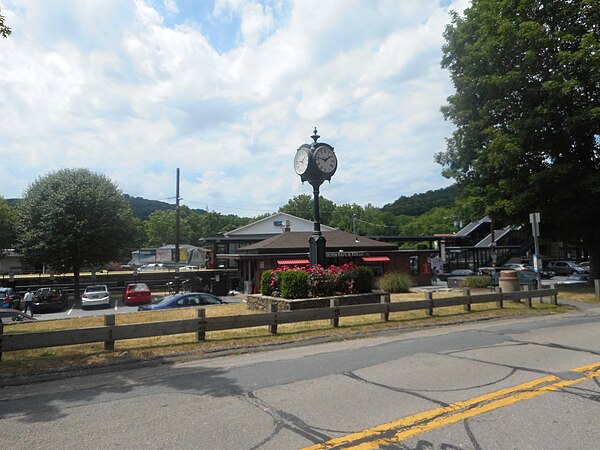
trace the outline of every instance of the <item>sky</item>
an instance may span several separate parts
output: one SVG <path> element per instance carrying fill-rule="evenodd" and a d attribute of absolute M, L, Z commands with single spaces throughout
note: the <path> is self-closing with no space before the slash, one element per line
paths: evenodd
<path fill-rule="evenodd" d="M 179 168 L 181 205 L 245 217 L 274 212 L 298 194 L 312 195 L 312 187 L 293 171 L 293 158 L 298 147 L 309 142 L 316 126 L 321 141 L 334 146 L 339 166 L 331 181 L 321 185 L 321 195 L 335 203 L 383 206 L 398 198 L 450 186 L 452 182 L 441 175 L 442 167 L 434 161 L 434 154 L 444 151 L 454 125 L 445 121 L 439 109 L 454 90 L 447 71 L 441 69 L 443 31 L 453 10 L 461 14 L 469 3 L 465 0 L 0 0 L 0 10 L 13 34 L 0 42 L 0 165 L 2 169 L 1 198 L 20 198 L 35 179 L 64 168 L 85 168 L 108 177 L 127 195 L 175 203 L 177 172 Z"/>

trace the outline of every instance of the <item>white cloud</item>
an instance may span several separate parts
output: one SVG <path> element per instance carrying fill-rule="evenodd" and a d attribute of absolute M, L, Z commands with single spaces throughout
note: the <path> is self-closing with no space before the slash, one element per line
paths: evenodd
<path fill-rule="evenodd" d="M 452 131 L 438 110 L 453 89 L 446 74 L 440 68 L 442 31 L 450 16 L 437 0 L 373 1 L 279 1 L 217 0 L 205 23 L 223 22 L 223 33 L 233 33 L 238 45 L 223 53 L 216 50 L 196 18 L 186 20 L 187 9 L 173 0 L 163 0 L 159 11 L 157 0 L 103 0 L 101 9 L 93 0 L 12 0 L 2 8 L 14 35 L 0 41 L 0 157 L 5 167 L 12 167 L 0 193 L 4 198 L 18 197 L 36 177 L 62 167 L 86 167 L 111 177 L 129 195 L 158 199 L 174 197 L 175 168 L 182 168 L 182 196 L 191 207 L 211 205 L 222 212 L 249 215 L 277 209 L 292 196 L 312 191 L 294 174 L 291 163 L 296 147 L 308 141 L 316 124 L 323 141 L 335 145 L 340 167 L 331 184 L 324 184 L 322 194 L 335 202 L 383 205 L 399 197 L 448 185 L 432 156 L 444 149 L 444 140 Z M 161 12 L 182 18 L 180 23 L 168 26 Z M 468 4 L 461 0 L 450 7 L 461 12 Z M 240 207 L 238 211 L 227 210 L 225 206 Z"/>

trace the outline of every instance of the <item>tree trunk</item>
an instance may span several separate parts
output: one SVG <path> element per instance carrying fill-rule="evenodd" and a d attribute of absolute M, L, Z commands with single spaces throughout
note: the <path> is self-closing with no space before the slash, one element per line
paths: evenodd
<path fill-rule="evenodd" d="M 594 286 L 594 279 L 600 279 L 600 244 L 593 246 L 589 249 L 590 261 L 590 270 L 589 285 Z"/>
<path fill-rule="evenodd" d="M 80 267 L 75 267 L 73 268 L 74 280 L 74 303 L 77 307 L 81 305 L 80 290 Z"/>

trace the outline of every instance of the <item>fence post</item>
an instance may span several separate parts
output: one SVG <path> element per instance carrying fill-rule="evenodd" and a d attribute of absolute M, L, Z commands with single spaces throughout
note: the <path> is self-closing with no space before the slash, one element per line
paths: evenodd
<path fill-rule="evenodd" d="M 0 362 L 2 358 L 3 340 L 3 326 L 4 328 L 1 318 L 0 321 Z"/>
<path fill-rule="evenodd" d="M 596 296 L 599 301 L 600 299 L 600 279 L 596 279 L 594 280 L 595 292 Z"/>
<path fill-rule="evenodd" d="M 205 309 L 200 307 L 197 311 L 198 324 L 197 339 L 199 341 L 205 341 L 206 337 L 206 320 Z"/>
<path fill-rule="evenodd" d="M 108 314 L 104 316 L 104 325 L 108 327 L 109 336 L 109 340 L 104 342 L 104 350 L 114 350 L 115 341 L 114 341 L 113 337 L 115 322 L 115 314 Z"/>
<path fill-rule="evenodd" d="M 273 313 L 273 322 L 269 327 L 269 332 L 272 334 L 277 334 L 277 312 L 278 308 L 276 303 L 270 303 L 270 312 Z"/>
<path fill-rule="evenodd" d="M 532 299 L 531 294 L 528 294 L 528 296 L 526 299 L 527 306 L 528 308 L 532 308 Z M 524 291 L 530 291 L 530 285 L 526 284 L 525 286 L 524 284 Z M 540 293 L 540 301 L 543 302 L 542 299 L 542 295 L 544 295 Z"/>
<path fill-rule="evenodd" d="M 432 292 L 425 292 L 425 299 L 428 300 L 429 300 L 429 306 L 426 312 L 427 316 L 433 316 L 433 296 Z"/>
<path fill-rule="evenodd" d="M 471 300 L 470 295 L 471 297 L 470 289 L 463 289 L 463 296 L 467 297 L 466 298 L 466 301 L 463 308 L 465 310 L 463 311 L 470 312 L 471 310 Z"/>
<path fill-rule="evenodd" d="M 380 295 L 380 302 L 386 304 L 386 312 L 382 313 L 381 316 L 381 320 L 385 321 L 389 321 L 389 313 L 390 309 L 389 305 L 391 301 L 391 295 L 388 293 Z"/>
<path fill-rule="evenodd" d="M 496 302 L 496 306 L 501 309 L 503 308 L 503 297 L 502 288 L 500 287 L 498 287 L 499 299 L 500 300 Z"/>
<path fill-rule="evenodd" d="M 339 299 L 337 298 L 332 298 L 334 299 L 330 299 L 330 308 L 334 308 L 333 313 L 333 317 L 330 321 L 332 327 L 336 328 L 339 327 L 339 313 L 340 315 L 339 306 Z"/>
<path fill-rule="evenodd" d="M 558 305 L 558 291 L 551 296 L 551 300 L 550 301 L 552 305 Z M 555 283 L 551 283 L 550 287 L 553 291 L 554 290 L 556 289 L 556 285 Z"/>

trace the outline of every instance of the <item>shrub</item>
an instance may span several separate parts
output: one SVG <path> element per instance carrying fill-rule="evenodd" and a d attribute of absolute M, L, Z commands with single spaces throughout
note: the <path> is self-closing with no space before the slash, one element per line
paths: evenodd
<path fill-rule="evenodd" d="M 299 298 L 304 298 L 308 297 L 309 293 L 308 276 L 306 272 L 302 270 L 287 270 L 282 272 L 281 271 L 280 288 L 280 294 L 282 298 L 290 299 Z"/>
<path fill-rule="evenodd" d="M 465 279 L 464 284 L 465 287 L 474 288 L 486 288 L 490 286 L 490 277 L 488 276 L 470 276 Z"/>
<path fill-rule="evenodd" d="M 261 275 L 260 286 L 260 290 L 261 294 L 269 296 L 273 293 L 272 276 L 272 274 L 273 270 L 265 270 Z"/>
<path fill-rule="evenodd" d="M 354 282 L 354 287 L 353 291 L 357 293 L 365 293 L 373 291 L 373 282 L 374 276 L 373 272 L 371 268 L 366 266 L 361 266 L 356 268 Z"/>
<path fill-rule="evenodd" d="M 392 272 L 383 275 L 379 280 L 379 287 L 387 292 L 394 293 L 407 293 L 412 285 L 411 279 L 409 275 L 402 273 L 396 273 Z"/>

